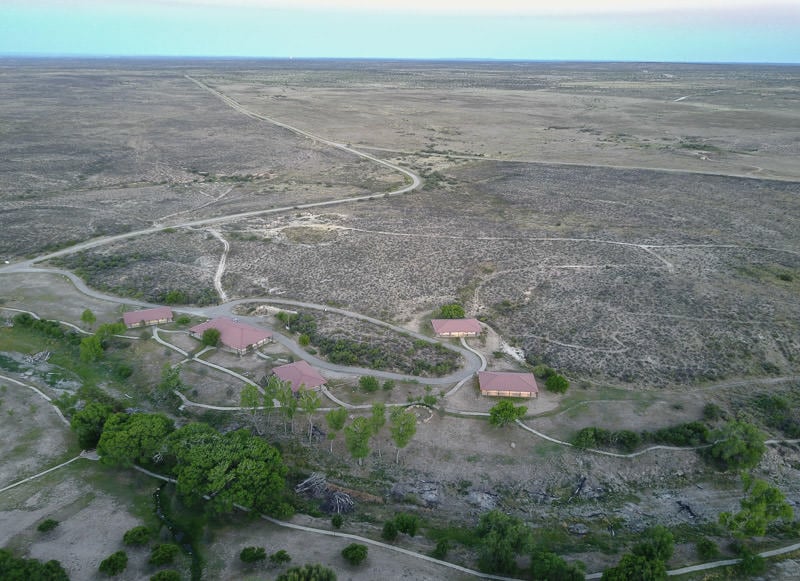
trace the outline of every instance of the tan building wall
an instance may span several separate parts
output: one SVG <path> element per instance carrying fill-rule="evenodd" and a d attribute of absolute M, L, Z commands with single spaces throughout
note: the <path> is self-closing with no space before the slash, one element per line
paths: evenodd
<path fill-rule="evenodd" d="M 486 396 L 503 397 L 512 397 L 531 398 L 538 397 L 538 394 L 530 392 L 503 391 L 490 390 L 492 391 L 481 391 L 481 394 Z"/>

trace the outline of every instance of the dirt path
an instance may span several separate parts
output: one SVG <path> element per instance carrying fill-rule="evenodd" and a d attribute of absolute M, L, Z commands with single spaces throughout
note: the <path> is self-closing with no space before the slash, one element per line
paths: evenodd
<path fill-rule="evenodd" d="M 226 266 L 227 257 L 230 250 L 230 244 L 222 235 L 218 230 L 211 228 L 208 231 L 215 237 L 222 242 L 224 249 L 219 262 L 214 278 L 214 286 L 219 296 L 222 303 L 228 302 L 228 297 L 222 286 L 222 279 Z"/>

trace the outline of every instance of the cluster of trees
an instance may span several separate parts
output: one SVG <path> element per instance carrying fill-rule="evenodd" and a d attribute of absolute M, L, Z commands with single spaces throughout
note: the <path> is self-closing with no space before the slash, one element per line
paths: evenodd
<path fill-rule="evenodd" d="M 79 344 L 80 338 L 75 332 L 69 331 L 65 331 L 59 322 L 54 320 L 38 319 L 27 313 L 19 313 L 13 317 L 12 321 L 15 327 L 30 329 L 48 337 L 55 339 L 66 339 L 72 344 Z"/>
<path fill-rule="evenodd" d="M 0 549 L 0 579 L 7 581 L 29 581 L 33 580 L 54 581 L 69 581 L 69 577 L 59 562 L 55 560 L 51 560 L 44 563 L 35 559 L 27 559 L 16 557 L 11 551 L 4 549 Z"/>
<path fill-rule="evenodd" d="M 543 364 L 539 364 L 534 367 L 533 372 L 535 376 L 545 381 L 545 388 L 550 392 L 562 394 L 566 392 L 570 385 L 569 381 L 564 377 L 556 372 L 553 368 Z"/>
<path fill-rule="evenodd" d="M 337 577 L 334 571 L 319 564 L 306 564 L 306 565 L 291 568 L 276 578 L 276 581 L 337 581 Z"/>
<path fill-rule="evenodd" d="M 767 531 L 768 525 L 776 521 L 781 520 L 788 522 L 793 518 L 793 509 L 779 489 L 760 479 L 755 478 L 745 472 L 742 476 L 744 491 L 746 495 L 740 502 L 741 509 L 738 513 L 722 512 L 718 521 L 736 537 L 741 538 L 763 536 Z"/>
<path fill-rule="evenodd" d="M 191 423 L 175 431 L 173 421 L 161 414 L 127 413 L 111 413 L 110 409 L 99 404 L 88 404 L 82 411 L 75 414 L 72 424 L 85 444 L 97 439 L 97 449 L 103 464 L 126 467 L 136 464 L 147 466 L 157 466 L 160 471 L 173 475 L 177 480 L 177 491 L 188 506 L 202 505 L 212 512 L 222 513 L 232 510 L 234 504 L 281 517 L 289 515 L 292 508 L 284 501 L 286 468 L 278 451 L 262 439 L 243 429 L 223 434 L 205 423 Z"/>
<path fill-rule="evenodd" d="M 370 453 L 370 440 L 379 434 L 386 423 L 386 406 L 380 402 L 372 405 L 371 417 L 356 417 L 349 426 L 344 427 L 345 443 L 350 455 L 360 463 Z M 406 447 L 416 433 L 416 416 L 402 408 L 394 408 L 389 416 L 389 432 L 397 450 L 395 463 L 399 462 L 399 454 L 401 449 Z M 333 436 L 343 426 L 342 417 L 346 417 L 346 411 L 333 410 L 325 416 Z M 380 455 L 380 445 L 377 451 Z"/>
<path fill-rule="evenodd" d="M 104 352 L 110 345 L 111 338 L 115 335 L 125 333 L 125 324 L 118 322 L 116 323 L 105 323 L 100 325 L 94 334 L 82 339 L 79 346 L 81 362 L 90 363 L 98 360 L 103 357 Z"/>
<path fill-rule="evenodd" d="M 662 526 L 656 526 L 645 532 L 641 541 L 632 547 L 631 552 L 623 556 L 618 565 L 603 571 L 602 581 L 629 581 L 635 579 L 651 581 L 666 581 L 667 577 L 666 563 L 672 555 L 674 550 L 674 539 L 672 533 Z"/>
<path fill-rule="evenodd" d="M 400 533 L 414 537 L 418 531 L 420 524 L 419 518 L 415 515 L 406 513 L 397 513 L 393 519 L 385 523 L 381 535 L 384 540 L 390 541 L 394 541 Z"/>
<path fill-rule="evenodd" d="M 479 540 L 478 549 L 478 562 L 480 569 L 486 572 L 510 575 L 518 573 L 518 556 L 529 555 L 531 559 L 529 578 L 541 581 L 578 581 L 584 578 L 583 572 L 577 565 L 569 564 L 557 555 L 535 546 L 530 529 L 519 519 L 499 511 L 496 510 L 483 514 L 475 530 L 476 535 Z"/>
<path fill-rule="evenodd" d="M 435 318 L 446 319 L 461 319 L 465 317 L 465 311 L 462 305 L 455 303 L 449 303 L 441 306 L 437 313 Z"/>

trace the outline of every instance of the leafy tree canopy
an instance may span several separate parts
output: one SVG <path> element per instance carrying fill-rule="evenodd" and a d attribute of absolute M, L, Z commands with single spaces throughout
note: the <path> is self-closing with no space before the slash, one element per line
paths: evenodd
<path fill-rule="evenodd" d="M 548 391 L 555 393 L 562 394 L 566 392 L 569 387 L 569 382 L 566 378 L 559 374 L 555 374 L 548 377 L 545 382 L 545 386 Z"/>
<path fill-rule="evenodd" d="M 721 470 L 736 470 L 753 468 L 759 463 L 766 448 L 764 442 L 765 436 L 756 426 L 742 421 L 734 420 L 728 422 L 713 433 L 713 439 L 717 441 L 709 448 L 708 455 Z"/>
<path fill-rule="evenodd" d="M 531 533 L 521 520 L 496 510 L 483 514 L 475 531 L 480 540 L 478 565 L 482 571 L 507 574 L 514 574 L 517 568 L 516 559 L 518 555 L 525 553 L 531 548 Z"/>
<path fill-rule="evenodd" d="M 582 581 L 585 577 L 584 573 L 576 566 L 568 563 L 555 553 L 539 549 L 535 549 L 531 554 L 531 563 L 529 571 L 529 578 L 533 581 Z"/>
<path fill-rule="evenodd" d="M 617 566 L 604 570 L 600 581 L 667 581 L 666 564 L 661 560 L 652 560 L 639 555 L 625 554 L 622 558 Z"/>
<path fill-rule="evenodd" d="M 392 438 L 398 450 L 397 458 L 399 459 L 399 451 L 407 445 L 416 433 L 416 416 L 412 413 L 404 411 L 402 408 L 395 408 L 391 415 L 391 427 L 390 429 Z"/>
<path fill-rule="evenodd" d="M 128 557 L 126 551 L 117 551 L 102 561 L 99 566 L 99 571 L 110 576 L 115 576 L 124 571 L 128 563 Z"/>
<path fill-rule="evenodd" d="M 285 515 L 287 508 L 281 499 L 284 491 L 286 468 L 277 449 L 244 429 L 224 434 L 205 424 L 192 423 L 174 432 L 169 439 L 168 446 L 176 461 L 177 491 L 192 504 L 200 504 L 204 496 L 209 496 L 209 509 L 215 512 L 229 512 L 235 503 L 257 511 L 277 515 Z"/>
<path fill-rule="evenodd" d="M 214 347 L 218 346 L 221 337 L 221 333 L 218 329 L 214 328 L 209 328 L 204 330 L 201 340 L 202 345 Z"/>
<path fill-rule="evenodd" d="M 111 407 L 101 403 L 95 402 L 90 402 L 81 410 L 72 415 L 70 423 L 72 430 L 76 432 L 80 446 L 84 449 L 90 449 L 95 448 L 101 436 L 104 424 L 113 411 Z"/>
<path fill-rule="evenodd" d="M 633 547 L 632 552 L 635 555 L 641 556 L 651 560 L 658 560 L 667 561 L 672 556 L 674 548 L 674 538 L 671 532 L 663 526 L 656 526 L 646 531 L 642 540 Z"/>
<path fill-rule="evenodd" d="M 366 545 L 356 543 L 352 543 L 343 549 L 341 555 L 352 565 L 360 565 L 366 558 L 368 553 L 368 549 Z"/>
<path fill-rule="evenodd" d="M 513 400 L 503 399 L 490 409 L 490 424 L 494 426 L 502 426 L 515 421 L 524 417 L 528 409 L 524 406 L 514 406 Z"/>
<path fill-rule="evenodd" d="M 345 428 L 345 443 L 352 457 L 360 461 L 369 454 L 369 440 L 372 435 L 372 430 L 370 422 L 367 418 L 359 417 L 353 421 L 351 425 Z"/>
<path fill-rule="evenodd" d="M 460 319 L 465 317 L 465 311 L 462 305 L 455 303 L 450 303 L 442 306 L 439 311 L 438 318 L 447 319 Z"/>
<path fill-rule="evenodd" d="M 763 536 L 766 532 L 768 525 L 778 519 L 789 520 L 793 519 L 793 509 L 779 489 L 760 479 L 744 474 L 744 489 L 747 494 L 740 502 L 741 509 L 737 514 L 727 513 L 722 513 L 719 518 L 721 524 L 727 528 L 737 537 L 744 537 Z"/>
<path fill-rule="evenodd" d="M 58 561 L 53 560 L 43 563 L 35 559 L 27 559 L 15 557 L 11 552 L 5 549 L 0 549 L 0 578 L 4 581 L 29 581 L 33 580 L 46 581 L 69 581 L 68 575 Z"/>
<path fill-rule="evenodd" d="M 142 464 L 148 464 L 152 462 L 155 454 L 161 450 L 167 437 L 174 429 L 173 421 L 161 414 L 145 414 L 139 413 L 133 414 L 117 413 L 109 416 L 104 426 L 97 448 L 101 462 L 108 465 L 128 467 L 135 463 Z"/>

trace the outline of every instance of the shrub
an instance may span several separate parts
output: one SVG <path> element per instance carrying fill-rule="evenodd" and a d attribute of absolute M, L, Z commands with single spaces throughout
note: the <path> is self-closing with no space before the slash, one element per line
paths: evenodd
<path fill-rule="evenodd" d="M 271 563 L 279 566 L 288 563 L 292 560 L 290 554 L 285 550 L 282 549 L 270 555 L 269 559 Z"/>
<path fill-rule="evenodd" d="M 265 560 L 266 558 L 266 550 L 262 547 L 245 547 L 240 553 L 240 560 L 245 563 L 252 563 Z"/>
<path fill-rule="evenodd" d="M 655 442 L 667 444 L 675 446 L 698 446 L 709 441 L 710 435 L 708 427 L 701 422 L 696 421 L 694 422 L 689 422 L 658 430 L 649 434 L 650 439 Z"/>
<path fill-rule="evenodd" d="M 432 557 L 438 559 L 444 559 L 448 552 L 450 547 L 448 539 L 440 539 L 437 543 L 434 549 L 431 554 Z"/>
<path fill-rule="evenodd" d="M 641 438 L 639 434 L 635 432 L 627 430 L 622 430 L 614 433 L 615 440 L 618 446 L 625 451 L 631 452 L 637 448 L 641 443 Z"/>
<path fill-rule="evenodd" d="M 128 557 L 125 551 L 117 551 L 102 561 L 99 566 L 99 571 L 110 576 L 115 576 L 124 571 L 128 563 Z"/>
<path fill-rule="evenodd" d="M 182 314 L 175 318 L 175 323 L 179 324 L 180 325 L 184 325 L 189 324 L 191 321 L 191 317 L 185 314 Z"/>
<path fill-rule="evenodd" d="M 179 572 L 174 570 L 167 569 L 158 572 L 150 577 L 150 581 L 181 581 L 181 576 Z"/>
<path fill-rule="evenodd" d="M 378 390 L 379 386 L 379 382 L 375 377 L 371 376 L 362 376 L 359 380 L 359 385 L 361 389 L 367 392 L 374 392 Z"/>
<path fill-rule="evenodd" d="M 336 581 L 337 577 L 334 571 L 318 564 L 307 564 L 300 567 L 295 567 L 288 570 L 283 574 L 277 577 L 275 581 Z"/>
<path fill-rule="evenodd" d="M 60 523 L 56 520 L 48 518 L 40 523 L 37 527 L 38 532 L 47 532 L 56 528 Z"/>
<path fill-rule="evenodd" d="M 298 344 L 301 346 L 305 347 L 309 345 L 310 343 L 310 339 L 309 335 L 305 334 L 301 334 L 298 338 Z"/>
<path fill-rule="evenodd" d="M 399 532 L 406 534 L 412 537 L 415 536 L 419 526 L 419 518 L 415 515 L 404 513 L 400 513 L 395 516 L 395 524 Z"/>
<path fill-rule="evenodd" d="M 177 545 L 170 543 L 156 544 L 152 550 L 148 563 L 155 565 L 163 565 L 171 563 L 179 553 L 180 549 Z"/>
<path fill-rule="evenodd" d="M 556 373 L 554 369 L 544 364 L 538 364 L 533 369 L 533 373 L 535 376 L 546 380 L 552 376 Z"/>
<path fill-rule="evenodd" d="M 555 374 L 548 377 L 545 383 L 546 389 L 551 392 L 561 394 L 565 393 L 569 387 L 569 381 L 561 375 Z"/>
<path fill-rule="evenodd" d="M 395 541 L 398 535 L 398 530 L 396 524 L 392 521 L 387 521 L 384 525 L 381 535 L 383 539 L 389 541 Z"/>
<path fill-rule="evenodd" d="M 133 528 L 125 532 L 123 539 L 124 544 L 134 546 L 143 545 L 148 543 L 152 535 L 150 529 L 146 526 L 141 525 Z"/>
<path fill-rule="evenodd" d="M 382 389 L 385 391 L 390 391 L 395 387 L 395 383 L 392 379 L 387 379 L 383 384 Z"/>
<path fill-rule="evenodd" d="M 356 543 L 352 543 L 342 550 L 342 556 L 352 565 L 359 565 L 366 559 L 368 552 L 367 546 Z"/>
<path fill-rule="evenodd" d="M 707 421 L 715 421 L 723 418 L 725 414 L 722 408 L 716 404 L 712 403 L 709 403 L 704 406 L 703 411 L 703 418 Z"/>
<path fill-rule="evenodd" d="M 741 575 L 749 578 L 754 576 L 763 574 L 766 570 L 767 566 L 765 559 L 759 555 L 748 550 L 743 553 L 740 563 L 736 567 L 737 570 Z"/>
<path fill-rule="evenodd" d="M 438 317 L 444 319 L 460 319 L 465 317 L 465 312 L 464 307 L 457 303 L 450 303 L 442 306 L 439 311 Z"/>
<path fill-rule="evenodd" d="M 215 328 L 209 328 L 204 330 L 201 341 L 202 345 L 207 346 L 215 347 L 219 344 L 221 336 L 221 332 Z"/>
<path fill-rule="evenodd" d="M 423 396 L 423 404 L 424 404 L 431 407 L 436 405 L 438 401 L 438 398 L 434 395 L 430 394 Z"/>
<path fill-rule="evenodd" d="M 718 545 L 711 540 L 705 537 L 698 540 L 695 545 L 696 551 L 699 558 L 705 560 L 712 560 L 718 557 L 720 553 Z"/>
<path fill-rule="evenodd" d="M 341 528 L 341 527 L 343 523 L 343 519 L 342 515 L 337 513 L 332 516 L 331 522 L 333 527 L 337 529 Z"/>

